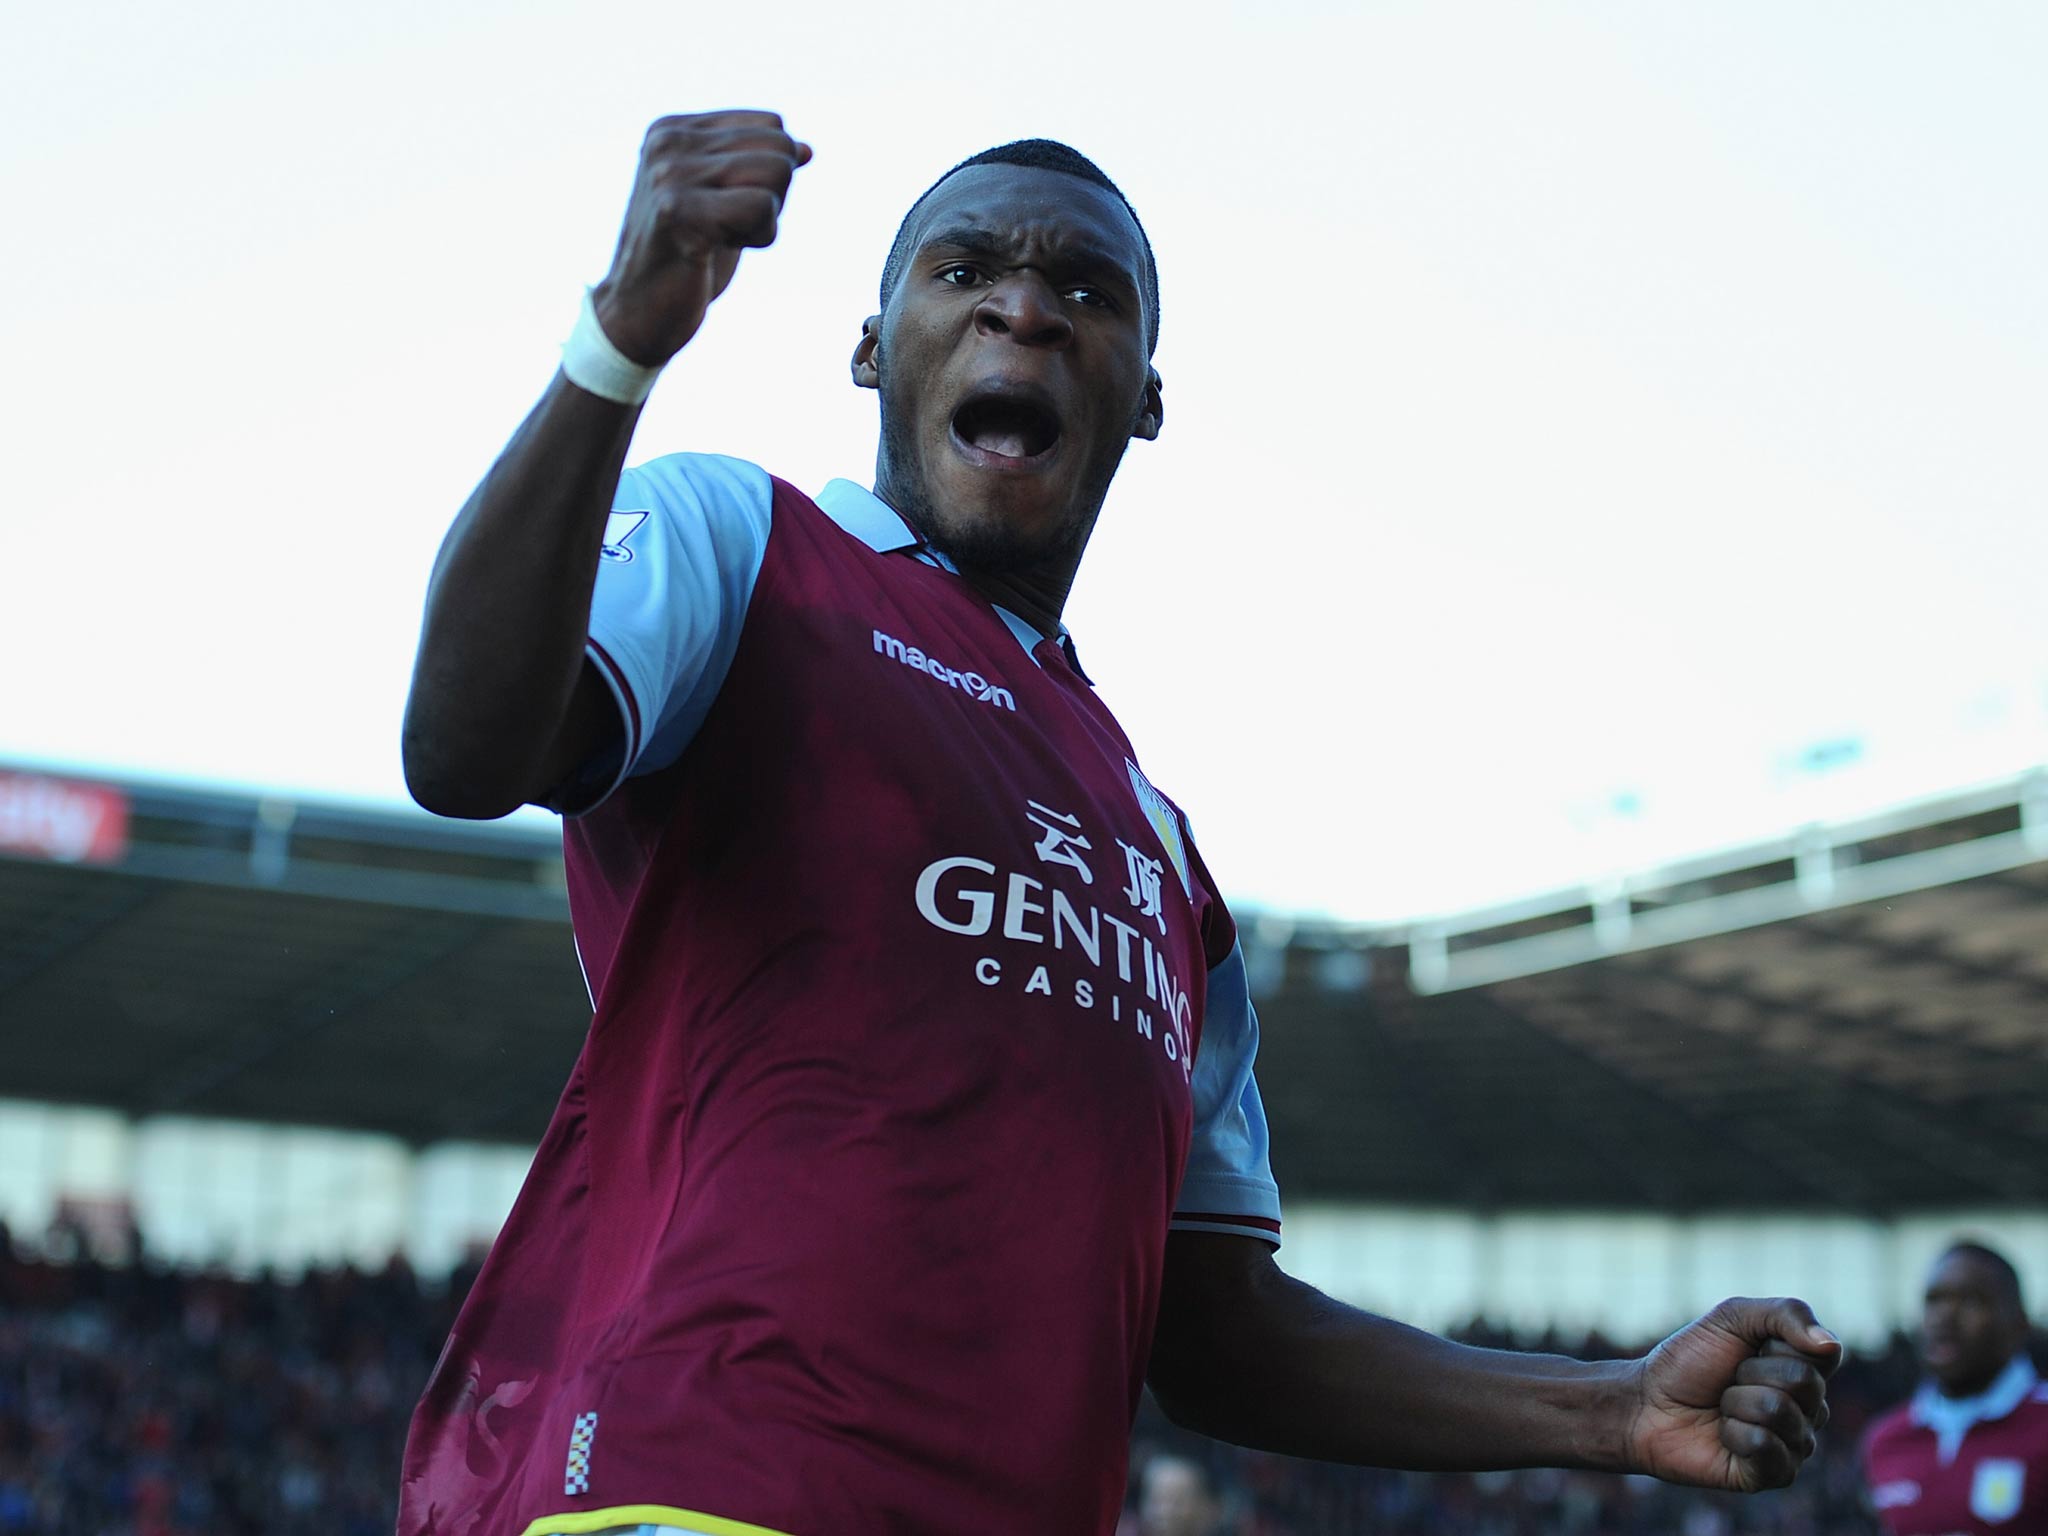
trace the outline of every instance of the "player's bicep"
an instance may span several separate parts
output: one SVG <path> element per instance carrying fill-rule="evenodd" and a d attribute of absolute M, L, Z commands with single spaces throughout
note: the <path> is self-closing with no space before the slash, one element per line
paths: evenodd
<path fill-rule="evenodd" d="M 1199 1418 L 1199 1405 L 1217 1383 L 1221 1362 L 1256 1338 L 1262 1300 L 1279 1276 L 1270 1245 L 1253 1237 L 1217 1232 L 1175 1230 L 1166 1242 L 1160 1302 L 1146 1379 L 1161 1404 L 1176 1422 L 1192 1423 Z M 1227 1389 L 1238 1390 L 1242 1382 L 1231 1380 Z"/>

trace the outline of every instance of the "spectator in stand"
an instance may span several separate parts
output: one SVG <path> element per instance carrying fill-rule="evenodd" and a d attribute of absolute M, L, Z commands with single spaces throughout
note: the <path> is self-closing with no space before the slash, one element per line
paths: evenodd
<path fill-rule="evenodd" d="M 2026 1350 L 2030 1332 L 2017 1271 L 2003 1255 L 1981 1244 L 1963 1241 L 1940 1256 L 1929 1275 L 1924 1298 L 1922 1354 L 1929 1378 L 1908 1402 L 1876 1422 L 1863 1453 L 1872 1506 L 1893 1536 L 1944 1536 L 1948 1533 L 2048 1531 L 2048 1395 Z"/>

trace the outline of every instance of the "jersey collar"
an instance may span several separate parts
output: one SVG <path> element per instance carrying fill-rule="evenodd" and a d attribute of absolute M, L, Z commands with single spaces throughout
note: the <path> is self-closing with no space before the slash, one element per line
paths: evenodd
<path fill-rule="evenodd" d="M 2027 1355 L 2016 1356 L 1981 1394 L 1959 1399 L 1944 1397 L 1931 1382 L 1923 1385 L 1913 1397 L 1910 1416 L 1914 1422 L 1935 1431 L 1939 1458 L 1943 1465 L 1953 1461 L 1968 1430 L 1976 1424 L 2006 1417 L 2027 1397 L 2039 1381 L 2035 1368 Z"/>
<path fill-rule="evenodd" d="M 831 480 L 816 497 L 816 505 L 841 528 L 880 554 L 908 552 L 922 560 L 957 575 L 957 569 L 943 553 L 931 548 L 909 526 L 898 513 L 867 488 L 844 478 Z M 1036 664 L 1035 646 L 1047 637 L 1033 625 L 1005 607 L 990 605 Z M 1063 622 L 1057 630 L 1056 641 L 1075 673 L 1092 687 L 1092 681 L 1081 667 L 1070 633 Z"/>
<path fill-rule="evenodd" d="M 834 478 L 818 495 L 816 503 L 838 526 L 882 554 L 923 550 L 923 542 L 894 510 L 869 490 L 850 480 Z"/>

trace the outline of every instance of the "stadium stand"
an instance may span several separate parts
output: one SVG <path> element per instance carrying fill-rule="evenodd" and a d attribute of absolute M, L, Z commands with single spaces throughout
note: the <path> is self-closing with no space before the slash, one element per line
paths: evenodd
<path fill-rule="evenodd" d="M 379 1273 L 315 1273 L 290 1284 L 168 1271 L 148 1264 L 46 1263 L 25 1259 L 0 1231 L 0 1532 L 103 1532 L 110 1536 L 382 1536 L 394 1526 L 398 1454 L 413 1403 L 452 1320 L 461 1284 L 428 1291 L 400 1264 Z"/>
<path fill-rule="evenodd" d="M 1933 1206 L 2048 1201 L 2048 1059 L 2037 1048 L 2048 970 L 2048 777 L 2036 775 L 1490 912 L 1373 930 L 1242 914 L 1264 1033 L 1260 1070 L 1283 1191 L 1300 1198 L 1696 1212 L 1764 1204 L 1877 1213 Z M 124 830 L 62 857 L 0 836 L 0 1018 L 14 1021 L 0 1094 L 153 1115 L 210 1115 L 381 1131 L 420 1145 L 451 1138 L 536 1142 L 572 1062 L 590 1011 L 569 936 L 557 833 L 545 823 L 463 825 L 406 814 L 138 785 L 69 784 L 42 776 L 44 800 L 68 788 Z M 1722 1147 L 1744 1147 L 1770 1179 L 1731 1183 Z"/>
<path fill-rule="evenodd" d="M 1240 913 L 1265 1036 L 1259 1069 L 1289 1202 L 1392 1203 L 1479 1212 L 1845 1213 L 1877 1223 L 1915 1212 L 2048 1204 L 2048 1057 L 2039 1046 L 2048 967 L 2048 783 L 2040 774 L 1491 911 L 1374 929 Z M 41 1104 L 105 1106 L 139 1125 L 181 1115 L 379 1132 L 420 1148 L 461 1141 L 531 1145 L 546 1122 L 590 1014 L 567 926 L 557 833 L 541 821 L 470 827 L 394 812 L 0 769 L 0 1096 Z M 388 1531 L 402 1429 L 465 1283 L 390 1267 L 252 1278 L 145 1263 L 125 1205 L 72 1202 L 32 1245 L 0 1238 L 0 1532 L 93 1531 L 150 1535 Z M 1738 1502 L 1673 1493 L 1641 1482 L 1546 1473 L 1439 1479 L 1325 1468 L 1188 1442 L 1146 1408 L 1136 1445 L 1194 1455 L 1219 1482 L 1227 1536 L 1453 1533 L 1866 1533 L 1848 1452 L 1862 1420 L 1910 1385 L 1911 1364 L 1897 1344 L 1844 1370 L 1825 1454 L 1791 1493 Z M 1729 1180 L 1731 1147 L 1751 1174 Z"/>

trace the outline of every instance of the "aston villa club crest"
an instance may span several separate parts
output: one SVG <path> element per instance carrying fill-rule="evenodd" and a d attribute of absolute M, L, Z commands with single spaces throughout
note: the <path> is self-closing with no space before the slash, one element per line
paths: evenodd
<path fill-rule="evenodd" d="M 1176 871 L 1185 892 L 1192 900 L 1192 884 L 1188 857 L 1178 818 L 1171 806 L 1149 781 L 1135 763 L 1126 758 L 1126 767 L 1135 796 Z"/>
<path fill-rule="evenodd" d="M 1971 1484 L 1970 1510 L 1977 1518 L 1989 1523 L 1997 1523 L 2013 1519 L 2019 1512 L 2023 1501 L 2026 1467 L 2021 1460 L 2007 1458 L 1987 1458 L 1977 1463 Z"/>

